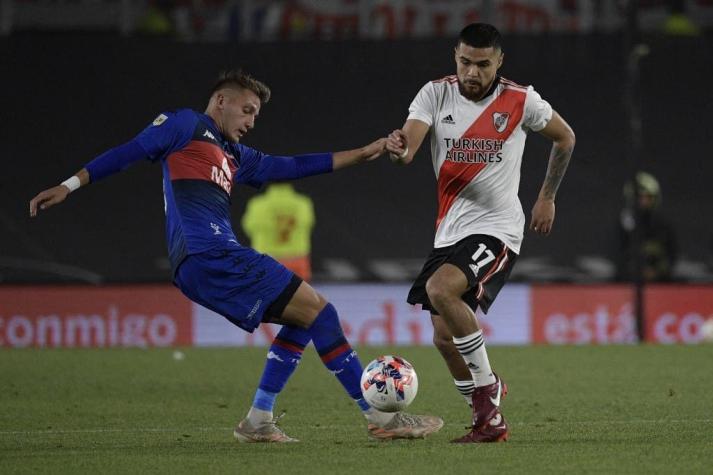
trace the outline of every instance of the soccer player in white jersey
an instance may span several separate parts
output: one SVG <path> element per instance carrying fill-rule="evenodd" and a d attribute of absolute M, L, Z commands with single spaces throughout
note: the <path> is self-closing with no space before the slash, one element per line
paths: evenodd
<path fill-rule="evenodd" d="M 453 442 L 465 443 L 506 441 L 509 436 L 508 426 L 499 409 L 501 399 L 507 392 L 507 386 L 491 369 L 484 343 L 484 336 L 475 312 L 479 307 L 485 314 L 510 273 L 522 241 L 525 218 L 518 196 L 521 160 L 528 131 L 538 132 L 553 142 L 545 178 L 532 211 L 530 229 L 537 234 L 549 235 L 555 216 L 555 196 L 573 151 L 576 138 L 571 128 L 532 87 L 521 86 L 498 75 L 504 56 L 499 32 L 492 25 L 477 23 L 463 28 L 455 49 L 456 75 L 428 82 L 418 93 L 410 106 L 408 118 L 402 128 L 392 131 L 387 140 L 387 148 L 393 161 L 403 164 L 411 162 L 427 134 L 431 132 L 431 154 L 436 175 L 439 201 L 434 247 L 408 296 L 409 303 L 420 304 L 432 314 L 435 344 L 444 358 L 458 389 L 473 408 L 473 430 Z"/>

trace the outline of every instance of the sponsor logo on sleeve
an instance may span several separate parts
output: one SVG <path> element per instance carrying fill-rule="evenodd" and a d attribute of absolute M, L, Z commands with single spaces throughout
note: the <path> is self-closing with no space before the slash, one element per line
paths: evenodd
<path fill-rule="evenodd" d="M 165 114 L 161 114 L 155 118 L 152 124 L 154 125 L 152 126 L 159 126 L 165 122 L 168 118 Z"/>

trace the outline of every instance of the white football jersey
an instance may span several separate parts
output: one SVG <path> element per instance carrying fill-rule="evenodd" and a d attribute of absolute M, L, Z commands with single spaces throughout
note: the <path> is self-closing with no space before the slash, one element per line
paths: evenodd
<path fill-rule="evenodd" d="M 408 119 L 419 120 L 429 125 L 431 134 L 431 152 L 437 183 L 439 203 L 434 248 L 449 246 L 470 235 L 485 234 L 498 238 L 514 252 L 519 253 L 523 235 L 525 217 L 518 196 L 521 163 L 527 132 L 542 130 L 552 117 L 552 107 L 531 87 L 521 86 L 503 78 L 498 78 L 491 94 L 476 103 L 460 95 L 457 76 L 448 76 L 443 79 L 432 81 L 423 86 L 410 106 Z"/>

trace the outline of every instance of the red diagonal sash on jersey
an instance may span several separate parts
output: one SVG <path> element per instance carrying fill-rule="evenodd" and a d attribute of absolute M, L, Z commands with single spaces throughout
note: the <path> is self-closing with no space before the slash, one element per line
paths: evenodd
<path fill-rule="evenodd" d="M 486 108 L 460 138 L 479 138 L 507 140 L 522 118 L 526 92 L 509 88 L 505 88 L 495 100 Z M 438 227 L 450 209 L 459 193 L 486 167 L 487 163 L 462 163 L 445 160 L 440 169 L 437 182 L 439 206 L 436 228 Z M 507 126 L 500 134 L 495 128 L 492 115 L 496 113 L 510 113 Z"/>

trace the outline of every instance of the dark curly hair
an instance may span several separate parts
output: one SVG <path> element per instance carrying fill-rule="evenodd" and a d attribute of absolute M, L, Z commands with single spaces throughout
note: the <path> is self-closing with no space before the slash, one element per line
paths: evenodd
<path fill-rule="evenodd" d="M 484 23 L 471 23 L 460 32 L 458 44 L 462 43 L 475 48 L 483 48 L 492 47 L 495 49 L 502 49 L 501 36 L 498 30 L 492 25 Z"/>

